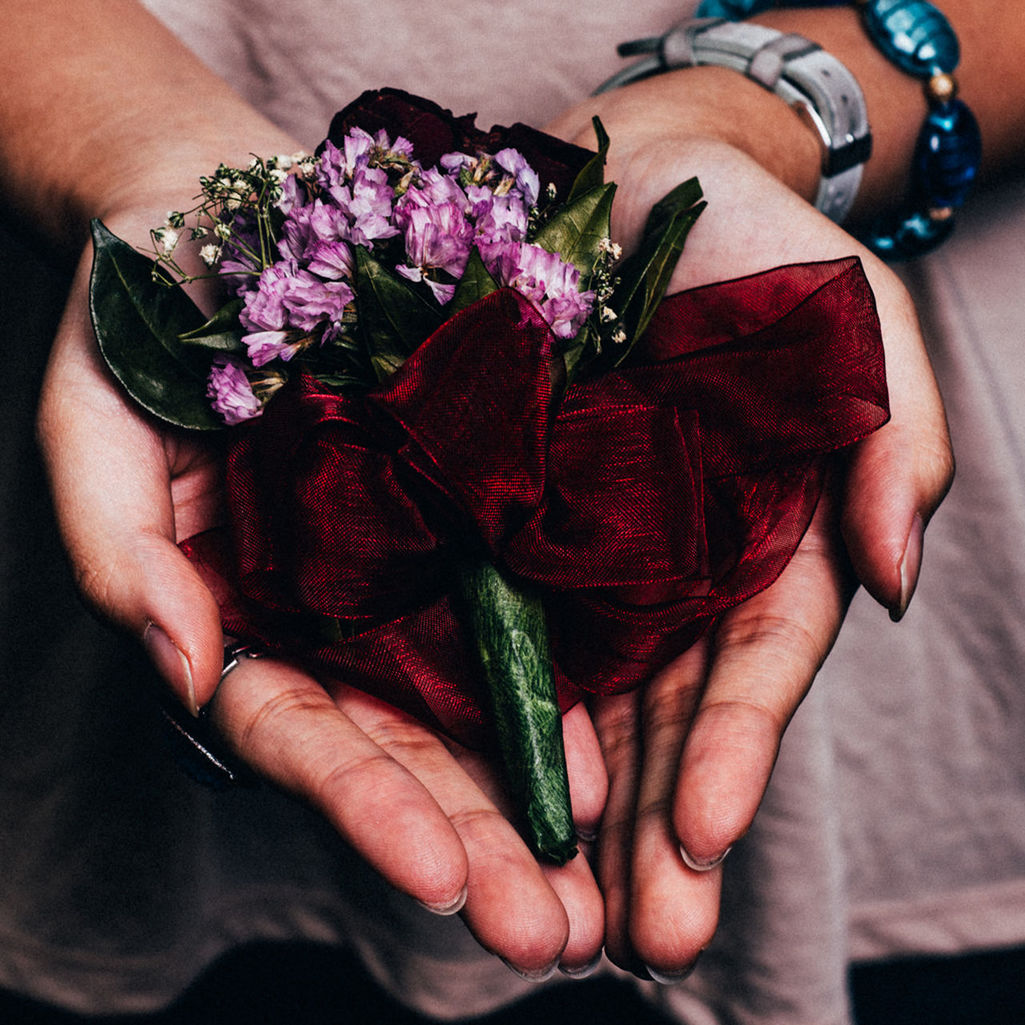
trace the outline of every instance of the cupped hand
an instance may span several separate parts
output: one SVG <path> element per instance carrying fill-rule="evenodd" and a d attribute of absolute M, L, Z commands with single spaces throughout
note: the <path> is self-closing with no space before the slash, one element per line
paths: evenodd
<path fill-rule="evenodd" d="M 705 76 L 667 75 L 592 99 L 561 117 L 551 130 L 583 146 L 593 139 L 590 117 L 598 113 L 611 139 L 607 178 L 618 183 L 612 234 L 628 250 L 636 240 L 652 205 L 682 180 L 697 175 L 709 204 L 691 231 L 671 285 L 671 291 L 752 274 L 778 265 L 859 255 L 875 294 L 886 354 L 892 420 L 851 450 L 843 479 L 835 481 L 789 567 L 771 588 L 725 615 L 712 633 L 639 692 L 597 701 L 592 710 L 610 777 L 609 799 L 599 840 L 596 870 L 606 902 L 608 955 L 623 967 L 669 982 L 681 976 L 711 939 L 718 917 L 722 856 L 749 827 L 766 787 L 784 729 L 833 643 L 855 584 L 860 581 L 898 620 L 907 608 L 917 580 L 925 525 L 951 483 L 953 464 L 945 418 L 911 299 L 897 277 L 853 238 L 817 212 L 800 194 L 814 191 L 815 175 L 804 175 L 798 152 L 781 155 L 772 174 L 739 143 L 741 118 L 763 112 L 755 153 L 771 154 L 774 117 L 793 117 L 777 99 L 721 68 Z M 792 126 L 784 121 L 780 145 Z"/>
<path fill-rule="evenodd" d="M 388 882 L 439 913 L 460 912 L 480 944 L 532 978 L 557 965 L 574 972 L 595 960 L 603 939 L 603 905 L 585 857 L 559 868 L 541 868 L 508 820 L 500 786 L 485 759 L 449 743 L 394 709 L 335 681 L 325 687 L 299 669 L 273 659 L 246 660 L 219 684 L 223 643 L 217 602 L 176 543 L 222 520 L 220 439 L 167 429 L 138 411 L 109 374 L 98 353 L 89 318 L 87 296 L 89 253 L 83 257 L 51 356 L 39 411 L 39 436 L 50 476 L 59 523 L 81 591 L 100 613 L 144 644 L 174 695 L 191 711 L 206 706 L 231 748 L 259 774 L 314 806 Z M 593 729 L 582 708 L 565 722 L 576 822 L 581 832 L 594 833 L 604 802 L 607 778 Z M 131 242 L 146 238 L 147 214 L 105 217 L 108 227 Z"/>

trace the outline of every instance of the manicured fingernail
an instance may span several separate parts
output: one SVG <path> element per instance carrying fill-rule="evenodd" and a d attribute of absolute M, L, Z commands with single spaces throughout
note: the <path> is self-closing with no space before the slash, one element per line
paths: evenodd
<path fill-rule="evenodd" d="M 558 959 L 549 965 L 537 970 L 524 969 L 514 965 L 502 957 L 503 961 L 512 972 L 525 980 L 538 983 L 546 981 L 554 975 L 558 967 Z"/>
<path fill-rule="evenodd" d="M 424 908 L 431 912 L 440 916 L 450 916 L 455 914 L 461 910 L 465 904 L 467 897 L 467 887 L 464 886 L 460 893 L 454 901 L 446 904 L 435 904 L 425 901 L 418 901 Z"/>
<path fill-rule="evenodd" d="M 696 966 L 697 962 L 696 960 L 684 968 L 679 970 L 671 971 L 659 971 L 645 965 L 645 970 L 652 980 L 660 985 L 669 986 L 677 984 L 688 978 L 693 972 Z"/>
<path fill-rule="evenodd" d="M 924 521 L 920 514 L 916 514 L 911 525 L 900 567 L 900 593 L 898 604 L 890 610 L 891 621 L 897 622 L 901 620 L 906 612 L 917 585 L 922 560 L 924 537 Z"/>
<path fill-rule="evenodd" d="M 696 857 L 690 854 L 681 843 L 680 850 L 682 859 L 688 868 L 697 872 L 708 872 L 721 864 L 732 848 L 728 847 L 717 855 L 709 859 L 704 859 Z"/>
<path fill-rule="evenodd" d="M 573 979 L 583 979 L 588 977 L 594 973 L 601 963 L 603 955 L 603 951 L 599 950 L 595 957 L 585 965 L 575 968 L 573 968 L 560 964 L 559 971 L 566 976 Z"/>
<path fill-rule="evenodd" d="M 154 623 L 149 623 L 143 635 L 143 644 L 150 658 L 160 673 L 178 695 L 184 690 L 186 694 L 186 706 L 192 715 L 198 717 L 199 711 L 190 665 L 184 654 L 174 643 L 162 628 Z"/>

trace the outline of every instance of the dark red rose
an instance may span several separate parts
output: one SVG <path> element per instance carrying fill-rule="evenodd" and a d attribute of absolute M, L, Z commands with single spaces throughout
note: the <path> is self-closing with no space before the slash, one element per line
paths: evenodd
<path fill-rule="evenodd" d="M 459 116 L 433 102 L 399 90 L 388 88 L 364 93 L 333 117 L 327 139 L 340 146 L 346 133 L 357 126 L 372 134 L 383 128 L 392 139 L 401 135 L 411 142 L 418 161 L 425 167 L 436 165 L 443 154 L 454 152 L 494 152 L 509 147 L 518 150 L 538 174 L 543 191 L 549 183 L 554 184 L 558 196 L 565 198 L 579 172 L 593 155 L 590 151 L 563 141 L 522 123 L 507 126 L 495 126 L 486 132 L 475 127 L 475 113 Z"/>

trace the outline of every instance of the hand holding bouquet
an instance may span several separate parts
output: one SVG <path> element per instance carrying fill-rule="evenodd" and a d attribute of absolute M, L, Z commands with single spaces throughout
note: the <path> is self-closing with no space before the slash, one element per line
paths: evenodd
<path fill-rule="evenodd" d="M 227 461 L 230 527 L 189 541 L 185 549 L 218 580 L 226 629 L 364 687 L 467 743 L 503 742 L 507 772 L 539 852 L 563 861 L 574 849 L 557 714 L 587 691 L 610 692 L 635 686 L 693 641 L 720 612 L 772 582 L 795 548 L 815 506 L 826 454 L 858 438 L 886 419 L 881 352 L 872 302 L 856 261 L 797 268 L 659 301 L 699 205 L 696 184 L 683 184 L 654 209 L 639 251 L 622 263 L 608 230 L 614 187 L 602 182 L 603 137 L 597 157 L 520 126 L 485 134 L 428 103 L 388 91 L 366 96 L 340 114 L 316 158 L 255 160 L 247 169 L 222 168 L 207 181 L 192 232 L 201 236 L 202 255 L 234 295 L 206 324 L 182 293 L 154 281 L 152 273 L 179 276 L 175 246 L 191 225 L 180 213 L 155 232 L 156 266 L 96 227 L 93 318 L 105 357 L 130 392 L 155 414 L 187 428 L 233 424 Z"/>

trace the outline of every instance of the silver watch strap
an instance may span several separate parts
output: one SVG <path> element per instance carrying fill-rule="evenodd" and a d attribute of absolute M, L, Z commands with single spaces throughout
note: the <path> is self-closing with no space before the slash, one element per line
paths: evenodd
<path fill-rule="evenodd" d="M 639 40 L 619 47 L 622 56 L 639 55 L 642 59 L 602 85 L 599 92 L 668 70 L 706 64 L 733 68 L 779 96 L 800 114 L 818 135 L 822 149 L 822 170 L 815 206 L 837 223 L 843 220 L 851 208 L 861 179 L 862 167 L 872 148 L 865 101 L 856 79 L 840 61 L 804 37 L 785 34 L 758 24 L 717 19 L 695 19 L 676 26 L 663 36 Z"/>

